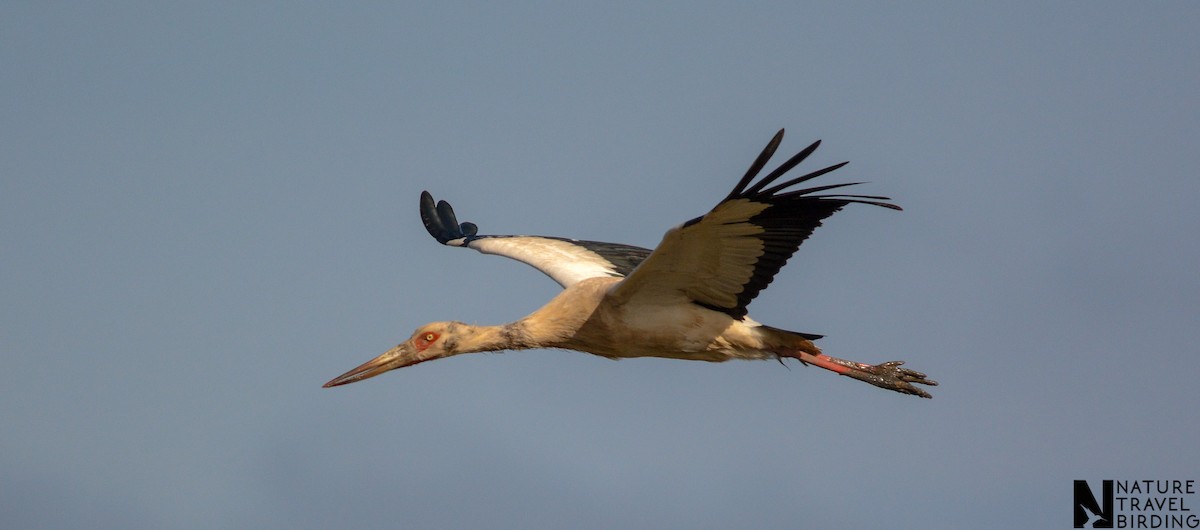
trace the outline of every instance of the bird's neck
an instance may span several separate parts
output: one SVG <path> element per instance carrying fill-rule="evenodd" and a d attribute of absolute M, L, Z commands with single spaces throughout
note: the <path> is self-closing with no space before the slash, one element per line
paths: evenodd
<path fill-rule="evenodd" d="M 459 343 L 453 350 L 458 353 L 512 350 L 548 347 L 563 347 L 576 333 L 581 325 L 591 317 L 609 285 L 617 280 L 607 281 L 586 281 L 566 289 L 544 306 L 533 313 L 515 322 L 496 326 L 479 326 L 457 323 L 461 327 L 455 334 L 459 339 Z"/>
<path fill-rule="evenodd" d="M 530 338 L 522 321 L 494 326 L 478 326 L 462 324 L 463 328 L 457 335 L 458 342 L 453 349 L 457 353 L 480 352 L 525 349 L 539 347 Z"/>

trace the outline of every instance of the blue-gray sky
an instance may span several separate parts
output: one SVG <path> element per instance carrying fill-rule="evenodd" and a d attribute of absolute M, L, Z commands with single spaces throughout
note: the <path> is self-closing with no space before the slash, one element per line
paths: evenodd
<path fill-rule="evenodd" d="M 557 4 L 81 3 L 9 2 L 0 7 L 0 359 L 0 519 L 13 528 L 639 527 L 1068 528 L 1073 479 L 1200 478 L 1197 333 L 1200 328 L 1200 97 L 1200 4 L 1186 2 L 758 4 Z M 853 206 L 826 222 L 750 309 L 764 324 L 828 335 L 819 343 L 829 354 L 870 362 L 903 359 L 942 383 L 931 402 L 886 392 L 811 368 L 770 362 L 713 364 L 651 359 L 615 362 L 575 352 L 541 350 L 450 358 L 333 390 L 320 384 L 390 347 L 428 320 L 505 323 L 551 298 L 558 285 L 519 263 L 438 246 L 419 224 L 416 198 L 426 188 L 488 232 L 555 235 L 653 246 L 667 228 L 714 206 L 779 127 L 788 128 L 784 156 L 824 138 L 809 167 L 852 160 L 823 182 L 868 181 L 859 191 L 893 196 L 905 212 Z"/>

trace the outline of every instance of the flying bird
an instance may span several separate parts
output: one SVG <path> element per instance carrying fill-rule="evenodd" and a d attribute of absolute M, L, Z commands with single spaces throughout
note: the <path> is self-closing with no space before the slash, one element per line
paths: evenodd
<path fill-rule="evenodd" d="M 817 149 L 818 140 L 754 183 L 782 141 L 784 130 L 778 131 L 730 193 L 709 212 L 668 230 L 655 250 L 628 245 L 543 236 L 480 235 L 474 222 L 459 223 L 451 206 L 422 191 L 419 210 L 427 231 L 441 244 L 507 257 L 533 266 L 563 286 L 563 290 L 540 309 L 514 322 L 497 326 L 475 325 L 455 321 L 430 323 L 418 328 L 405 342 L 324 384 L 327 388 L 361 381 L 392 370 L 464 353 L 541 348 L 571 349 L 614 359 L 652 357 L 719 362 L 735 359 L 759 360 L 792 358 L 881 388 L 927 398 L 931 395 L 914 384 L 937 386 L 922 373 L 901 367 L 902 360 L 870 365 L 825 355 L 813 342 L 822 336 L 791 331 L 760 324 L 746 315 L 748 306 L 824 219 L 854 202 L 900 210 L 888 197 L 821 193 L 859 183 L 834 184 L 791 190 L 797 185 L 845 166 L 844 162 L 776 183 Z"/>

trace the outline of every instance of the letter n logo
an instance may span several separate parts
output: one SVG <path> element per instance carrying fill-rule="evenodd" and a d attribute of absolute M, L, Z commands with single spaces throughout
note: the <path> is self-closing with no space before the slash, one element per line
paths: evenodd
<path fill-rule="evenodd" d="M 1096 498 L 1086 480 L 1074 480 L 1074 528 L 1113 528 L 1113 502 L 1114 492 L 1112 480 L 1102 480 L 1103 504 L 1098 503 Z"/>

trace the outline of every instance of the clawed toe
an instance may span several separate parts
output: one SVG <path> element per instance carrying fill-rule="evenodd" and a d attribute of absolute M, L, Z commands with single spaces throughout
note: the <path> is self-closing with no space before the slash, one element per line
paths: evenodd
<path fill-rule="evenodd" d="M 913 383 L 931 386 L 938 386 L 937 382 L 926 378 L 926 374 L 900 367 L 905 363 L 901 361 L 892 361 L 874 365 L 864 365 L 858 370 L 847 372 L 846 375 L 882 388 L 926 398 L 933 398 L 929 393 L 913 385 Z"/>

